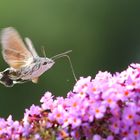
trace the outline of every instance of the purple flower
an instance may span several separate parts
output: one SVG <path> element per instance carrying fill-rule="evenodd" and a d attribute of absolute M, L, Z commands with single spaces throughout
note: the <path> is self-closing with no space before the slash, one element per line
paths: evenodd
<path fill-rule="evenodd" d="M 48 115 L 49 120 L 53 121 L 57 121 L 57 123 L 62 124 L 64 120 L 65 116 L 66 113 L 67 115 L 67 113 L 60 104 L 59 106 L 58 104 L 58 107 L 53 109 L 52 113 L 49 113 L 49 117 Z"/>
<path fill-rule="evenodd" d="M 30 108 L 25 110 L 24 116 L 21 121 L 14 121 L 11 115 L 6 119 L 0 118 L 0 140 L 17 139 L 36 139 L 40 140 L 47 139 L 47 140 L 56 139 L 60 140 L 63 139 L 70 139 L 79 140 L 83 139 L 96 140 L 139 140 L 140 136 L 140 64 L 131 64 L 126 70 L 120 73 L 116 73 L 112 75 L 108 72 L 99 72 L 93 80 L 90 76 L 86 78 L 82 77 L 79 79 L 72 90 L 68 92 L 66 98 L 62 97 L 58 97 L 54 98 L 50 92 L 46 92 L 39 102 L 41 102 L 41 106 L 32 105 Z"/>
<path fill-rule="evenodd" d="M 69 123 L 72 127 L 73 128 L 79 127 L 81 124 L 81 120 L 78 116 L 77 118 L 77 115 L 71 115 L 69 119 Z"/>
<path fill-rule="evenodd" d="M 102 137 L 99 135 L 95 134 L 93 137 L 93 140 L 102 140 Z"/>
<path fill-rule="evenodd" d="M 130 132 L 130 136 L 128 136 L 132 139 L 139 139 L 140 137 L 140 127 L 136 125 L 133 125 L 131 128 Z"/>
<path fill-rule="evenodd" d="M 106 106 L 103 105 L 99 103 L 95 103 L 97 104 L 94 104 L 93 108 L 92 108 L 94 112 L 95 118 L 99 119 L 103 117 L 105 113 L 106 109 Z"/>
<path fill-rule="evenodd" d="M 131 125 L 129 126 L 133 125 L 136 115 L 137 110 L 137 106 L 133 105 L 129 105 L 129 107 L 124 108 L 123 114 L 122 117 L 122 121 L 128 125 L 128 126 Z"/>
<path fill-rule="evenodd" d="M 111 131 L 115 133 L 115 134 L 119 134 L 120 130 L 120 123 L 121 123 L 120 119 L 113 117 L 115 118 L 111 118 L 110 123 L 111 121 L 110 127 Z"/>
<path fill-rule="evenodd" d="M 32 105 L 29 110 L 27 108 L 25 111 L 25 115 L 24 113 L 25 117 L 27 115 L 39 115 L 41 111 L 41 108 L 38 106 Z"/>
<path fill-rule="evenodd" d="M 111 135 L 110 134 L 107 138 L 107 140 L 114 140 L 114 137 Z"/>
<path fill-rule="evenodd" d="M 52 109 L 53 108 L 52 104 L 53 106 L 53 98 L 52 93 L 48 92 L 46 92 L 44 96 L 41 98 L 40 102 L 44 104 L 42 104 L 42 109 L 46 110 L 47 109 Z"/>
<path fill-rule="evenodd" d="M 80 80 L 78 80 L 74 87 L 73 92 L 78 92 L 79 94 L 79 96 L 84 97 L 85 97 L 88 89 L 88 85 L 91 81 L 91 77 L 90 76 L 86 78 L 82 77 L 80 77 Z"/>

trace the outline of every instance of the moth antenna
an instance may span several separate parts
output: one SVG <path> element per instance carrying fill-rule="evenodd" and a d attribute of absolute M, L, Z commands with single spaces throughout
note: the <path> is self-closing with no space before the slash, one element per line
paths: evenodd
<path fill-rule="evenodd" d="M 71 59 L 70 58 L 67 54 L 68 53 L 69 53 L 73 50 L 69 50 L 69 51 L 56 55 L 50 58 L 53 60 L 60 59 L 58 58 L 66 57 L 68 59 L 72 73 L 75 80 L 76 82 L 77 80 L 74 69 L 72 63 Z"/>
<path fill-rule="evenodd" d="M 46 58 L 46 54 L 45 47 L 42 47 L 43 56 Z"/>
<path fill-rule="evenodd" d="M 68 51 L 58 54 L 52 57 L 51 58 L 51 59 L 55 59 L 60 58 L 60 57 L 69 53 L 73 51 L 72 50 L 68 50 Z"/>

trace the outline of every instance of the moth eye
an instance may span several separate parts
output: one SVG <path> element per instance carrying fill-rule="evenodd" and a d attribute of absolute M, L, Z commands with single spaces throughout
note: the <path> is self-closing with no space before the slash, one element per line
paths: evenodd
<path fill-rule="evenodd" d="M 44 62 L 43 65 L 46 65 L 47 63 L 48 62 Z"/>

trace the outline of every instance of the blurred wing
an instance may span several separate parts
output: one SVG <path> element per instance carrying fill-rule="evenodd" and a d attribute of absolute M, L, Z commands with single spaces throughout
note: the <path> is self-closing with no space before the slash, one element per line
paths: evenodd
<path fill-rule="evenodd" d="M 27 46 L 29 50 L 34 58 L 39 57 L 34 47 L 33 48 L 33 44 L 32 41 L 28 38 L 26 36 L 25 41 Z"/>
<path fill-rule="evenodd" d="M 8 28 L 3 29 L 1 35 L 2 51 L 3 57 L 6 62 L 11 66 L 9 67 L 12 67 L 16 69 L 20 69 L 20 68 L 30 64 L 33 60 L 32 54 L 30 53 L 24 44 L 20 36 L 17 31 L 13 28 L 12 27 L 8 27 Z"/>

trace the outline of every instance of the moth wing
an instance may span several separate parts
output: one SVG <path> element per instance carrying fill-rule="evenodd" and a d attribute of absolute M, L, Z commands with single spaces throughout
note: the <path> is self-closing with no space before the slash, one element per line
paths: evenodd
<path fill-rule="evenodd" d="M 33 44 L 30 38 L 26 37 L 25 40 L 27 46 L 29 50 L 34 58 L 39 57 L 34 47 L 33 48 Z"/>
<path fill-rule="evenodd" d="M 12 67 L 16 69 L 20 69 L 20 68 L 30 64 L 33 60 L 33 57 L 29 50 L 27 49 L 25 45 L 17 31 L 13 28 L 12 27 L 8 27 L 8 28 L 3 29 L 1 35 L 2 52 L 3 57 L 4 59 L 10 67 Z"/>
<path fill-rule="evenodd" d="M 36 77 L 31 79 L 33 83 L 38 83 L 39 77 Z"/>

